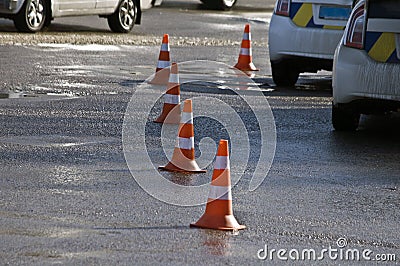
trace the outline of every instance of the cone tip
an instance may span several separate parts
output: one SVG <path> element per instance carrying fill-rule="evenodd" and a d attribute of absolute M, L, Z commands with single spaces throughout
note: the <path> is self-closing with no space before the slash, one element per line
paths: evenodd
<path fill-rule="evenodd" d="M 168 43 L 169 41 L 169 35 L 168 34 L 164 34 L 163 37 L 163 41 L 161 42 L 165 43 Z"/>

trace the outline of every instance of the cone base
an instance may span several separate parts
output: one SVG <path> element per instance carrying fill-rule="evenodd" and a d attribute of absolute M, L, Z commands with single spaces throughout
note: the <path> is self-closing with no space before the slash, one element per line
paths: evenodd
<path fill-rule="evenodd" d="M 159 166 L 158 169 L 166 171 L 175 172 L 191 173 L 189 172 L 197 173 L 204 173 L 208 171 L 204 170 L 203 170 L 198 167 L 194 166 L 187 169 L 183 169 L 176 166 L 172 163 L 170 161 L 167 165 L 163 166 Z"/>
<path fill-rule="evenodd" d="M 199 220 L 198 222 L 191 224 L 190 223 L 190 227 L 194 227 L 206 229 L 212 229 L 228 231 L 241 230 L 246 228 L 246 226 L 245 225 L 241 225 L 237 222 L 236 218 L 232 215 L 219 216 L 215 216 L 204 214 Z"/>
<path fill-rule="evenodd" d="M 234 67 L 240 70 L 245 71 L 259 71 L 259 69 L 255 67 L 255 65 L 251 62 L 252 63 L 245 64 L 241 63 L 237 63 Z"/>

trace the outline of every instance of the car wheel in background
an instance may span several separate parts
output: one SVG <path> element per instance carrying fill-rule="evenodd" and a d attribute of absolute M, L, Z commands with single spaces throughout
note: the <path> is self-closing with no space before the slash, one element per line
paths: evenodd
<path fill-rule="evenodd" d="M 49 16 L 47 5 L 45 0 L 26 0 L 21 9 L 14 18 L 14 24 L 18 31 L 32 33 L 40 31 L 48 20 L 48 14 Z"/>
<path fill-rule="evenodd" d="M 274 83 L 278 86 L 294 86 L 297 81 L 299 77 L 299 72 L 293 65 L 286 61 L 274 62 L 271 61 L 272 74 Z"/>
<path fill-rule="evenodd" d="M 360 118 L 360 114 L 353 110 L 339 105 L 332 105 L 332 122 L 333 126 L 336 131 L 354 131 L 358 128 Z"/>
<path fill-rule="evenodd" d="M 228 10 L 230 9 L 236 4 L 237 0 L 201 0 L 206 6 L 213 9 L 222 10 Z"/>
<path fill-rule="evenodd" d="M 122 33 L 127 33 L 131 31 L 135 23 L 137 15 L 137 8 L 136 4 L 134 0 L 122 0 L 119 4 L 115 12 L 111 15 L 107 17 L 109 27 L 113 32 Z"/>

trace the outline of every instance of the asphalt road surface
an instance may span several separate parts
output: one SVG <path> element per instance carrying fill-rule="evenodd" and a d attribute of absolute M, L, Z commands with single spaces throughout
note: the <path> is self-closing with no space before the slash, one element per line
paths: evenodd
<path fill-rule="evenodd" d="M 309 264 L 374 265 L 378 259 L 389 260 L 381 265 L 399 264 L 400 170 L 399 115 L 362 117 L 360 130 L 353 133 L 334 132 L 331 125 L 331 73 L 303 74 L 295 88 L 276 87 L 273 83 L 268 59 L 267 36 L 271 9 L 259 1 L 239 3 L 236 10 L 225 13 L 203 10 L 198 2 L 166 1 L 163 6 L 146 11 L 142 25 L 135 28 L 132 34 L 120 35 L 109 33 L 104 20 L 94 17 L 57 19 L 46 32 L 33 35 L 17 34 L 8 20 L 0 21 L 0 150 L 0 260 L 2 265 L 182 265 L 193 264 L 208 265 Z M 239 145 L 231 147 L 232 178 L 241 178 L 232 190 L 234 216 L 248 228 L 237 232 L 228 232 L 189 228 L 204 213 L 205 205 L 179 206 L 191 200 L 189 196 L 156 183 L 146 193 L 137 177 L 143 175 L 151 180 L 160 173 L 152 168 L 167 163 L 174 143 L 176 127 L 164 127 L 151 121 L 161 112 L 162 102 L 161 98 L 148 105 L 164 88 L 142 83 L 154 73 L 163 32 L 171 35 L 171 59 L 180 63 L 181 79 L 188 81 L 181 85 L 181 99 L 194 99 L 196 160 L 208 173 L 193 175 L 162 173 L 163 179 L 184 187 L 207 185 L 212 175 L 216 141 L 225 137 Z M 254 63 L 260 69 L 251 79 L 235 75 L 230 67 L 236 63 L 245 22 L 252 25 Z M 248 191 L 253 175 L 257 170 L 264 174 L 265 179 L 255 191 Z M 181 204 L 168 204 L 158 195 L 160 191 Z M 274 157 L 270 170 L 268 158 L 261 155 L 263 150 Z M 256 113 L 265 115 L 266 123 L 256 119 Z M 200 74 L 214 82 L 198 81 Z M 139 125 L 129 121 L 144 122 L 144 131 Z M 239 167 L 244 167 L 244 175 L 240 175 Z M 310 250 L 316 250 L 315 261 Z M 146 121 L 139 121 L 144 114 Z M 235 119 L 243 122 L 244 128 Z"/>

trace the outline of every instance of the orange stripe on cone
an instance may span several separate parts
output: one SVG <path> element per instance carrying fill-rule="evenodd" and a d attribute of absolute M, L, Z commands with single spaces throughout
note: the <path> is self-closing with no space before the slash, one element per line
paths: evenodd
<path fill-rule="evenodd" d="M 210 191 L 205 212 L 199 220 L 190 226 L 196 227 L 223 230 L 237 230 L 244 229 L 245 226 L 239 224 L 233 214 L 232 205 L 231 185 L 230 176 L 230 166 L 228 148 L 228 140 L 220 140 L 220 141 L 216 158 L 214 165 L 214 170 L 210 187 Z"/>
<path fill-rule="evenodd" d="M 168 164 L 164 166 L 160 166 L 159 169 L 170 171 L 179 172 L 207 172 L 204 170 L 200 169 L 195 160 L 194 139 L 193 115 L 192 110 L 192 100 L 185 100 L 182 114 L 181 118 L 181 122 L 179 127 L 177 140 L 171 160 Z"/>
<path fill-rule="evenodd" d="M 170 71 L 169 70 L 170 64 L 170 55 L 169 40 L 169 36 L 168 34 L 164 34 L 162 43 L 160 51 L 155 75 L 154 78 L 148 83 L 154 84 L 163 85 L 167 84 Z"/>
<path fill-rule="evenodd" d="M 241 45 L 241 48 L 237 64 L 234 67 L 240 70 L 245 71 L 256 71 L 260 70 L 256 68 L 252 61 L 251 39 L 250 25 L 251 24 L 246 24 Z"/>
<path fill-rule="evenodd" d="M 158 118 L 154 122 L 158 123 L 175 124 L 179 124 L 181 119 L 180 102 L 180 88 L 178 71 L 178 67 L 176 63 L 173 63 L 171 67 L 171 72 L 169 76 L 169 80 L 166 93 L 164 95 L 164 102 L 162 112 Z"/>

